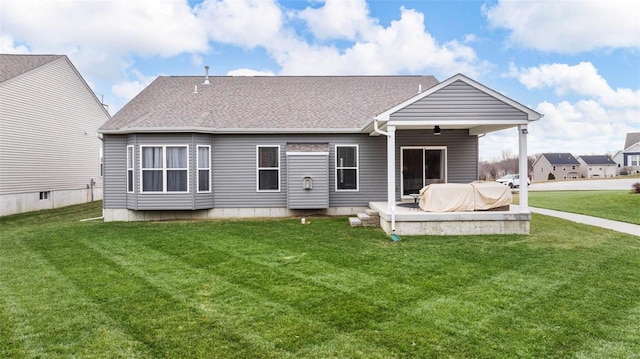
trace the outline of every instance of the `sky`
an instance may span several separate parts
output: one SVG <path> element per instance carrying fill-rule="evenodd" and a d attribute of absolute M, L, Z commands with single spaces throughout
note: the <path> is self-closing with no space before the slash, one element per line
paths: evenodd
<path fill-rule="evenodd" d="M 113 115 L 155 78 L 162 75 L 204 75 L 204 65 L 210 66 L 210 75 L 248 76 L 253 75 L 433 75 L 440 81 L 461 73 L 543 114 L 544 118 L 529 125 L 528 155 L 549 152 L 569 152 L 575 155 L 612 154 L 623 149 L 626 132 L 640 132 L 640 0 L 514 1 L 343 0 L 0 0 L 0 53 L 27 54 L 66 54 L 87 82 Z M 480 139 L 480 159 L 491 161 L 518 154 L 517 129 L 510 129 L 488 134 Z"/>

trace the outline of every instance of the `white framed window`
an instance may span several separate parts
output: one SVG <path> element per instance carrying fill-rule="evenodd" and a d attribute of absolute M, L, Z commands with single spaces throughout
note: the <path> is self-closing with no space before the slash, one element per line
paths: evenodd
<path fill-rule="evenodd" d="M 280 192 L 280 146 L 276 145 L 258 145 L 256 149 L 257 192 Z"/>
<path fill-rule="evenodd" d="M 158 193 L 175 192 L 188 193 L 188 145 L 152 146 L 140 145 L 141 167 L 141 193 Z"/>
<path fill-rule="evenodd" d="M 335 191 L 359 191 L 359 149 L 358 145 L 335 145 Z"/>
<path fill-rule="evenodd" d="M 628 158 L 629 162 L 628 162 L 630 166 L 640 166 L 640 155 L 629 155 Z"/>
<path fill-rule="evenodd" d="M 135 159 L 134 152 L 134 146 L 132 145 L 128 145 L 127 148 L 127 164 L 126 162 L 127 168 L 127 193 L 133 193 L 134 191 L 134 157 Z"/>
<path fill-rule="evenodd" d="M 197 148 L 197 181 L 198 185 L 197 192 L 211 192 L 211 160 L 210 146 L 198 145 Z"/>

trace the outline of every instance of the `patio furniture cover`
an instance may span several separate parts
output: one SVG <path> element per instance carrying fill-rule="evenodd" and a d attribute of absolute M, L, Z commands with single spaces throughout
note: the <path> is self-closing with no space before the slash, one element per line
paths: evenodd
<path fill-rule="evenodd" d="M 464 184 L 449 183 L 443 184 L 431 184 L 420 190 L 420 197 L 419 206 L 422 210 L 430 212 L 459 212 L 481 210 L 487 210 L 511 204 L 512 198 L 510 188 L 501 184 L 492 182 L 479 182 Z"/>

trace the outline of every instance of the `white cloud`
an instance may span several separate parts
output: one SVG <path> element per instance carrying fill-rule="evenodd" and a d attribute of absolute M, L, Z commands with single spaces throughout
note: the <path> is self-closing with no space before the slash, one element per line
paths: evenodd
<path fill-rule="evenodd" d="M 136 70 L 131 70 L 132 74 L 134 75 L 136 79 L 131 81 L 122 81 L 117 83 L 112 86 L 112 91 L 114 95 L 121 99 L 129 100 L 136 96 L 139 93 L 157 77 L 151 76 L 143 76 L 140 72 Z"/>
<path fill-rule="evenodd" d="M 384 74 L 428 72 L 438 72 L 448 76 L 461 71 L 474 77 L 487 65 L 479 61 L 473 48 L 454 41 L 441 44 L 426 31 L 424 24 L 424 17 L 422 13 L 402 7 L 400 19 L 392 21 L 389 27 L 374 26 L 356 42 L 352 46 L 342 50 L 332 46 L 315 45 L 298 40 L 294 46 L 290 46 L 275 55 L 282 67 L 282 72 L 286 74 Z"/>
<path fill-rule="evenodd" d="M 283 24 L 283 15 L 278 5 L 272 0 L 206 0 L 195 8 L 196 14 L 211 38 L 216 41 L 232 44 L 248 48 L 259 46 L 269 47 L 280 37 Z"/>
<path fill-rule="evenodd" d="M 7 35 L 0 35 L 0 53 L 7 54 L 27 54 L 31 51 L 24 45 L 19 45 L 15 44 L 13 38 Z"/>
<path fill-rule="evenodd" d="M 604 105 L 615 107 L 635 107 L 640 109 L 640 89 L 636 90 L 624 88 L 613 89 L 590 62 L 583 62 L 573 66 L 565 64 L 544 64 L 537 67 L 521 68 L 517 68 L 512 65 L 510 71 L 510 76 L 514 77 L 529 89 L 540 89 L 551 88 L 557 95 L 562 96 L 570 94 L 574 94 L 596 99 Z"/>
<path fill-rule="evenodd" d="M 368 6 L 365 0 L 353 0 L 349 1 L 339 0 L 326 0 L 321 8 L 313 8 L 309 7 L 297 13 L 298 17 L 306 21 L 308 26 L 316 38 L 321 39 L 342 39 L 355 40 L 371 31 L 378 22 L 374 19 L 369 17 L 369 11 Z"/>
<path fill-rule="evenodd" d="M 493 6 L 483 6 L 483 12 L 492 27 L 508 29 L 511 33 L 509 37 L 510 43 L 527 48 L 564 53 L 574 53 L 593 50 L 600 48 L 624 48 L 637 49 L 640 45 L 640 32 L 638 26 L 640 7 L 640 2 L 632 0 L 586 1 L 510 1 L 500 0 Z"/>
<path fill-rule="evenodd" d="M 241 69 L 236 69 L 228 72 L 226 76 L 275 76 L 275 73 L 274 73 L 270 71 L 261 71 L 243 68 Z"/>
<path fill-rule="evenodd" d="M 35 52 L 67 52 L 71 49 L 98 48 L 119 54 L 134 52 L 141 55 L 150 55 L 171 56 L 186 52 L 201 52 L 207 49 L 206 35 L 186 1 L 162 1 L 146 0 L 128 1 L 124 0 L 104 2 L 51 0 L 46 2 L 30 0 L 3 0 L 2 22 L 4 32 L 10 33 L 15 39 L 28 42 Z"/>

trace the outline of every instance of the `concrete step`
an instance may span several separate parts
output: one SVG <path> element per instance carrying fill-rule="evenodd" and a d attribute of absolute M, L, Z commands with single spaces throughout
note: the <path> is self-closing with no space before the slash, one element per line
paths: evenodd
<path fill-rule="evenodd" d="M 361 220 L 359 221 L 366 222 L 370 220 L 371 220 L 371 216 L 368 215 L 368 214 L 360 212 L 361 213 L 357 213 L 357 218 Z"/>
<path fill-rule="evenodd" d="M 349 223 L 351 227 L 358 227 L 362 226 L 362 222 L 359 218 L 355 217 L 349 217 Z"/>
<path fill-rule="evenodd" d="M 374 210 L 370 208 L 368 208 L 365 210 L 366 214 L 367 214 L 372 217 L 376 216 L 380 216 L 379 215 L 378 211 Z"/>

